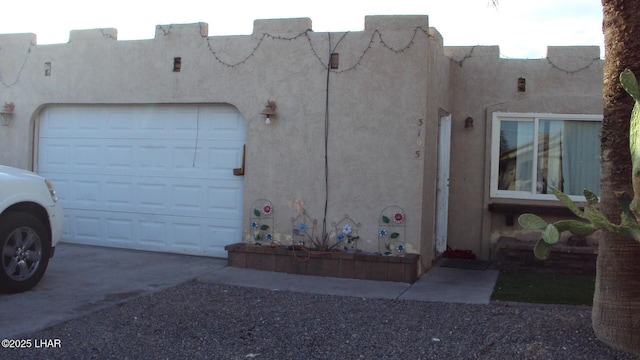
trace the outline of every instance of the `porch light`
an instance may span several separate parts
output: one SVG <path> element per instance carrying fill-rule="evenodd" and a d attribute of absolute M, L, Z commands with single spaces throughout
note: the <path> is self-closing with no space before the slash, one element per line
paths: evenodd
<path fill-rule="evenodd" d="M 6 103 L 6 101 L 0 112 L 1 117 L 2 117 L 1 121 L 1 125 L 3 126 L 7 126 L 9 125 L 9 121 L 12 117 L 13 115 L 14 107 L 15 107 L 13 103 Z"/>
<path fill-rule="evenodd" d="M 275 101 L 273 101 L 269 100 L 266 104 L 264 109 L 259 113 L 266 116 L 265 123 L 265 124 L 269 124 L 271 123 L 270 118 L 274 116 L 276 113 L 276 105 Z"/>

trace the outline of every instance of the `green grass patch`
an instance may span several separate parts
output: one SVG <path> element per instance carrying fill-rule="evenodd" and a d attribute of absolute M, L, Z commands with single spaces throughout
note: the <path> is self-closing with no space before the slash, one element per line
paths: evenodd
<path fill-rule="evenodd" d="M 595 285 L 595 276 L 590 276 L 555 274 L 520 273 L 513 272 L 500 272 L 490 300 L 554 304 L 586 305 L 591 306 L 592 304 Z"/>

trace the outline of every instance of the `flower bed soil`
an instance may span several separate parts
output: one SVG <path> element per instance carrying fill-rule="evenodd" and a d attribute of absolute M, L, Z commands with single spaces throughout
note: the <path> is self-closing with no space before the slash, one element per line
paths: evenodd
<path fill-rule="evenodd" d="M 597 245 L 585 246 L 579 246 L 557 245 L 552 248 L 549 259 L 545 260 L 540 260 L 535 257 L 533 251 L 536 242 L 531 242 L 521 241 L 514 238 L 503 237 L 498 240 L 497 246 L 498 248 L 498 266 L 501 271 L 518 272 L 530 272 L 552 274 L 564 274 L 594 276 L 596 273 L 596 265 L 598 250 Z"/>

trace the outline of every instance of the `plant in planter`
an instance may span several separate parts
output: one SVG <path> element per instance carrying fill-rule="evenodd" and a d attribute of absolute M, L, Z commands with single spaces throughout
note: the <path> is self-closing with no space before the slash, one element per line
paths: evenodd
<path fill-rule="evenodd" d="M 317 235 L 316 232 L 318 221 L 312 218 L 307 214 L 306 209 L 302 208 L 301 213 L 296 217 L 291 219 L 292 223 L 292 233 L 294 240 L 294 246 L 309 247 L 315 250 L 320 251 L 340 250 L 345 251 L 356 251 L 356 243 L 359 238 L 358 231 L 360 224 L 350 219 L 348 215 L 337 223 L 332 223 L 334 230 L 329 232 L 323 231 Z"/>

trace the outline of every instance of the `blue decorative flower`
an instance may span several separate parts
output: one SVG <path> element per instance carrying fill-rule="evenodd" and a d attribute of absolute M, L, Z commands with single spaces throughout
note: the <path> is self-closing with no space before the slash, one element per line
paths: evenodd
<path fill-rule="evenodd" d="M 302 222 L 298 224 L 298 230 L 301 232 L 305 232 L 307 229 L 307 225 L 304 223 Z"/>
<path fill-rule="evenodd" d="M 344 237 L 344 235 L 342 234 L 337 234 L 336 237 L 337 242 L 339 242 L 343 241 Z"/>
<path fill-rule="evenodd" d="M 273 235 L 271 233 L 267 233 L 269 234 L 266 234 L 266 240 L 271 241 L 273 240 Z"/>
<path fill-rule="evenodd" d="M 403 244 L 398 244 L 396 248 L 398 252 L 404 252 L 405 250 L 405 248 Z"/>
<path fill-rule="evenodd" d="M 258 227 L 258 223 L 254 221 L 254 222 L 251 223 L 251 228 L 253 229 L 257 229 Z"/>
<path fill-rule="evenodd" d="M 386 237 L 388 233 L 389 232 L 385 229 L 383 228 L 379 230 L 379 237 L 382 238 Z"/>
<path fill-rule="evenodd" d="M 352 232 L 352 228 L 351 225 L 347 224 L 344 224 L 342 228 L 342 234 L 347 235 L 348 235 Z"/>

